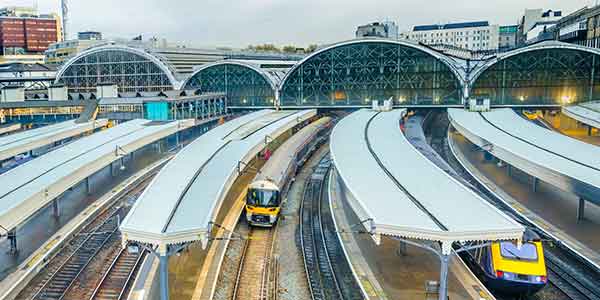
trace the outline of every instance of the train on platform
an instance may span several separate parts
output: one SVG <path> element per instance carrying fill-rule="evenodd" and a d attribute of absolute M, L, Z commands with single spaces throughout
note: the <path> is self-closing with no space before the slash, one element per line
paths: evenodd
<path fill-rule="evenodd" d="M 541 239 L 536 233 L 529 229 L 525 231 L 523 242 L 520 246 L 511 241 L 504 241 L 494 242 L 487 246 L 467 251 L 463 256 L 474 272 L 486 286 L 497 293 L 509 295 L 530 295 L 535 293 L 544 287 L 547 283 L 547 276 L 543 249 Z"/>
<path fill-rule="evenodd" d="M 252 226 L 271 227 L 275 225 L 278 220 L 281 209 L 282 199 L 293 180 L 298 170 L 319 146 L 326 141 L 328 134 L 331 129 L 333 121 L 331 117 L 322 117 L 304 127 L 287 139 L 268 159 L 259 172 L 248 186 L 246 195 L 245 212 L 248 224 Z"/>

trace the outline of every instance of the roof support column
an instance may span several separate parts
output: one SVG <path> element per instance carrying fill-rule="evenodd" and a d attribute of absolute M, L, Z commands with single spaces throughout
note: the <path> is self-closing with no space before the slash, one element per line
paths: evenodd
<path fill-rule="evenodd" d="M 159 256 L 159 267 L 160 289 L 160 299 L 163 300 L 168 300 L 169 298 L 168 275 L 168 258 L 167 253 L 161 253 Z"/>
<path fill-rule="evenodd" d="M 169 300 L 168 272 L 168 268 L 169 248 L 167 245 L 161 244 L 163 245 L 159 245 L 157 250 L 155 253 L 159 259 L 159 278 L 160 300 Z"/>
<path fill-rule="evenodd" d="M 58 196 L 57 198 L 52 201 L 53 211 L 53 216 L 56 218 L 60 217 L 59 200 Z"/>
<path fill-rule="evenodd" d="M 451 257 L 450 254 L 444 254 L 440 255 L 440 282 L 438 295 L 438 299 L 441 300 L 447 300 L 448 298 L 447 294 L 448 280 L 448 273 L 450 257 Z"/>
<path fill-rule="evenodd" d="M 577 222 L 584 220 L 585 214 L 585 199 L 580 197 L 579 199 L 577 215 Z"/>
<path fill-rule="evenodd" d="M 17 241 L 17 237 L 16 228 L 11 229 L 13 230 L 8 231 L 7 236 L 7 238 L 10 242 L 10 247 L 9 254 L 14 255 L 16 255 L 18 252 Z"/>

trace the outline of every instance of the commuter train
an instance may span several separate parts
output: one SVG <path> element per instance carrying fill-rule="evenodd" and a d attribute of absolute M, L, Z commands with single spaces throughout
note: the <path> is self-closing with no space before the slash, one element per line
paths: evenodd
<path fill-rule="evenodd" d="M 531 230 L 527 229 L 524 235 L 524 243 L 519 248 L 514 242 L 508 241 L 494 242 L 489 246 L 467 251 L 466 257 L 466 261 L 474 272 L 487 287 L 501 294 L 524 295 L 531 295 L 538 291 L 546 285 L 547 281 L 547 276 L 543 250 L 539 236 Z"/>
<path fill-rule="evenodd" d="M 277 221 L 281 208 L 282 197 L 293 180 L 299 166 L 303 165 L 313 152 L 317 149 L 320 144 L 324 142 L 331 127 L 332 119 L 328 117 L 323 117 L 305 126 L 283 143 L 267 161 L 253 180 L 249 185 L 247 189 L 245 211 L 248 224 L 255 226 L 270 227 L 274 225 Z"/>

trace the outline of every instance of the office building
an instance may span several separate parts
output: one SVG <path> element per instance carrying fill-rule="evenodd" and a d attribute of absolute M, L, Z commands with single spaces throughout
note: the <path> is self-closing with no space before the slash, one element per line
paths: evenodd
<path fill-rule="evenodd" d="M 499 39 L 498 43 L 498 47 L 500 51 L 505 51 L 516 48 L 517 44 L 518 25 L 509 25 L 505 26 L 499 26 L 499 33 L 498 35 Z"/>
<path fill-rule="evenodd" d="M 49 45 L 61 40 L 61 22 L 59 16 L 55 14 L 45 15 L 39 15 L 35 9 L 24 7 L 5 7 L 0 10 L 0 63 L 20 62 L 27 63 L 42 63 L 44 60 L 44 53 L 48 48 Z"/>
<path fill-rule="evenodd" d="M 498 25 L 490 25 L 488 21 L 479 21 L 477 22 L 469 22 L 442 24 L 424 25 L 414 26 L 412 30 L 403 34 L 404 38 L 432 46 L 437 46 L 441 45 L 465 49 L 473 51 L 484 51 L 497 50 L 499 39 L 498 37 L 499 29 Z"/>
<path fill-rule="evenodd" d="M 395 22 L 387 21 L 382 22 L 375 22 L 359 26 L 358 27 L 355 33 L 356 38 L 371 37 L 377 37 L 393 39 L 398 39 L 398 27 Z"/>

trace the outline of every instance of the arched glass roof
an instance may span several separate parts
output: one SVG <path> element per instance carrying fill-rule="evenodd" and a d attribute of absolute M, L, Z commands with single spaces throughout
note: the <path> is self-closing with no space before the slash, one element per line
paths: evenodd
<path fill-rule="evenodd" d="M 474 72 L 470 86 L 470 96 L 475 97 L 489 97 L 493 105 L 562 105 L 596 99 L 600 96 L 600 50 L 571 44 L 556 42 L 545 42 L 511 51 L 490 60 Z"/>
<path fill-rule="evenodd" d="M 395 104 L 416 105 L 460 104 L 462 96 L 461 74 L 449 58 L 429 48 L 411 42 L 377 39 L 361 39 L 336 44 L 317 51 L 300 62 L 288 72 L 282 83 L 279 93 L 280 106 L 361 106 L 370 105 L 371 100 L 384 100 L 393 99 Z"/>
<path fill-rule="evenodd" d="M 282 71 L 281 72 L 274 70 L 267 71 L 260 68 L 260 65 L 250 62 L 230 60 L 226 60 L 218 62 L 204 65 L 195 71 L 190 76 L 183 84 L 183 89 L 196 89 L 202 92 L 223 92 L 227 94 L 230 107 L 253 107 L 274 106 L 277 88 Z"/>
<path fill-rule="evenodd" d="M 113 45 L 109 45 L 91 48 L 82 52 L 65 63 L 58 73 L 55 82 L 64 84 L 73 92 L 90 92 L 95 91 L 98 84 L 117 84 L 120 92 L 160 91 L 173 89 L 178 85 L 172 68 L 158 56 L 139 48 Z"/>

